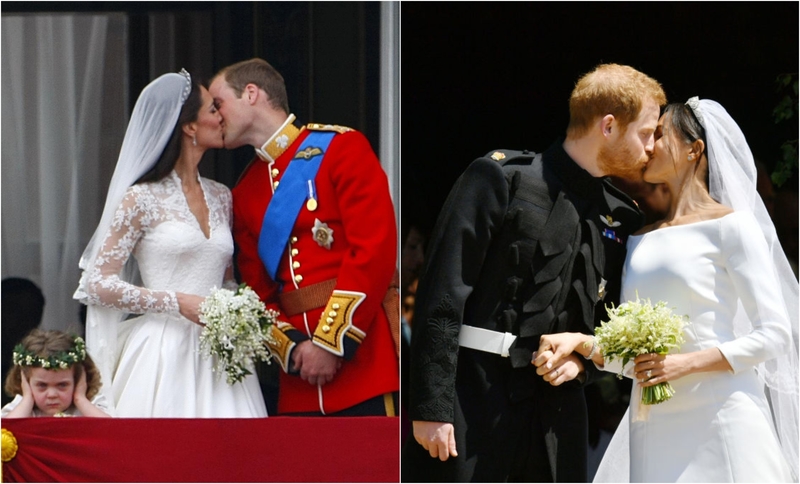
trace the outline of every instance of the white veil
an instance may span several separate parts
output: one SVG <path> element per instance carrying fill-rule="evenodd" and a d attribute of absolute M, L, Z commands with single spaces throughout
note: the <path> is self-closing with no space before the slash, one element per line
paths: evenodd
<path fill-rule="evenodd" d="M 756 189 L 756 169 L 752 155 L 741 129 L 722 106 L 714 101 L 693 97 L 687 101 L 706 132 L 706 139 L 708 144 L 709 180 L 709 192 L 714 199 L 736 211 L 750 211 L 755 215 L 769 247 L 773 263 L 772 267 L 763 267 L 764 271 L 772 271 L 782 290 L 784 308 L 776 309 L 788 316 L 789 332 L 792 336 L 787 352 L 780 356 L 760 364 L 756 369 L 761 381 L 766 385 L 782 449 L 796 480 L 798 476 L 798 408 L 799 387 L 798 376 L 798 282 L 782 249 L 772 221 Z M 746 335 L 753 330 L 752 324 L 740 305 L 734 321 L 734 329 L 737 336 Z M 776 308 L 764 308 L 762 313 L 775 312 Z"/>
<path fill-rule="evenodd" d="M 182 107 L 192 90 L 191 78 L 184 69 L 179 74 L 171 73 L 160 76 L 145 87 L 136 102 L 122 145 L 117 164 L 110 183 L 101 219 L 78 264 L 83 271 L 74 298 L 86 304 L 88 297 L 86 290 L 87 276 L 92 270 L 96 259 L 111 226 L 113 218 L 128 188 L 154 166 L 167 144 L 174 130 Z M 101 390 L 112 403 L 110 388 L 117 355 L 117 324 L 125 318 L 126 314 L 120 311 L 95 305 L 87 305 L 86 332 L 87 350 L 100 370 L 103 384 Z M 137 271 L 134 259 L 130 259 L 120 275 L 124 281 L 132 281 Z"/>
<path fill-rule="evenodd" d="M 796 480 L 798 476 L 798 387 L 798 307 L 799 286 L 789 263 L 779 243 L 773 223 L 756 189 L 756 169 L 751 151 L 740 128 L 723 107 L 717 102 L 693 97 L 686 102 L 706 132 L 710 195 L 717 201 L 738 211 L 746 210 L 752 212 L 757 220 L 769 247 L 773 263 L 772 267 L 763 267 L 764 271 L 771 271 L 781 286 L 784 308 L 763 308 L 764 312 L 786 314 L 791 337 L 786 354 L 759 364 L 756 369 L 759 377 L 763 383 L 773 411 L 774 421 L 783 453 Z M 626 412 L 606 452 L 593 482 L 629 482 L 629 413 Z M 740 304 L 734 320 L 734 332 L 738 337 L 751 333 L 753 326 Z"/>

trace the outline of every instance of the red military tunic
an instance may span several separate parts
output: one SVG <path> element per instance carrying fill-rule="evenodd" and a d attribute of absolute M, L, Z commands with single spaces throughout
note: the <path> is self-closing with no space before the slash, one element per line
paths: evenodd
<path fill-rule="evenodd" d="M 269 347 L 286 372 L 281 372 L 278 407 L 278 413 L 309 412 L 334 413 L 379 395 L 399 391 L 399 373 L 397 356 L 389 324 L 382 303 L 396 267 L 397 236 L 395 218 L 386 175 L 365 137 L 359 132 L 345 128 L 312 124 L 300 129 L 294 127 L 292 116 L 265 144 L 233 190 L 234 236 L 239 247 L 238 264 L 242 279 L 256 291 L 269 308 L 279 311 L 281 324 L 272 329 L 277 343 Z M 312 187 L 306 187 L 314 201 L 305 204 L 298 215 L 276 273 L 276 281 L 271 278 L 258 254 L 258 242 L 264 215 L 282 175 L 311 130 L 337 131 L 325 153 Z M 311 385 L 292 371 L 291 352 L 297 344 L 307 340 L 346 359 L 332 381 L 325 385 Z M 324 281 L 331 283 L 333 293 L 328 289 L 318 306 L 293 315 L 284 310 L 289 293 Z"/>

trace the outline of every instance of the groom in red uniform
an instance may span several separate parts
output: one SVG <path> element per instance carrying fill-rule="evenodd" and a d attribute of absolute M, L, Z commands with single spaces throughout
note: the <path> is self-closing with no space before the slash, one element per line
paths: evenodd
<path fill-rule="evenodd" d="M 276 343 L 268 345 L 282 367 L 277 413 L 309 415 L 394 415 L 399 384 L 398 360 L 392 333 L 383 302 L 396 268 L 397 233 L 393 208 L 386 175 L 364 135 L 347 127 L 318 124 L 297 127 L 289 110 L 283 77 L 264 60 L 256 58 L 225 67 L 214 77 L 209 90 L 223 119 L 225 147 L 231 149 L 248 144 L 256 148 L 256 155 L 233 190 L 234 236 L 239 247 L 238 264 L 242 279 L 256 291 L 269 308 L 280 311 L 279 322 L 271 331 Z"/>

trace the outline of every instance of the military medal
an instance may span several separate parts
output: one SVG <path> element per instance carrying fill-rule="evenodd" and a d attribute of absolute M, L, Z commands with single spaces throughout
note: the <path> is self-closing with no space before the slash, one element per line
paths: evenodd
<path fill-rule="evenodd" d="M 306 204 L 306 208 L 310 211 L 314 211 L 318 208 L 318 203 L 315 198 L 315 193 L 313 184 L 313 180 L 308 180 L 308 184 L 309 192 L 308 199 Z"/>
<path fill-rule="evenodd" d="M 320 246 L 330 250 L 331 246 L 333 242 L 333 229 L 330 229 L 327 223 L 322 223 L 319 219 L 315 219 L 315 223 L 313 228 L 311 229 L 314 239 L 318 244 Z"/>

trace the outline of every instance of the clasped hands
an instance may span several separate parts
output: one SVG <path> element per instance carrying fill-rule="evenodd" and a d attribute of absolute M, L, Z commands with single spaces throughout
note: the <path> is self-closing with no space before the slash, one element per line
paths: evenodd
<path fill-rule="evenodd" d="M 300 343 L 293 349 L 291 357 L 295 369 L 299 371 L 302 379 L 312 385 L 324 385 L 332 381 L 342 364 L 342 358 L 313 344 L 309 339 Z"/>
<path fill-rule="evenodd" d="M 577 378 L 584 370 L 583 360 L 575 354 L 575 350 L 582 341 L 576 335 L 580 333 L 560 333 L 543 335 L 540 340 L 539 349 L 533 353 L 531 362 L 536 368 L 536 373 L 553 386 L 557 386 Z"/>

